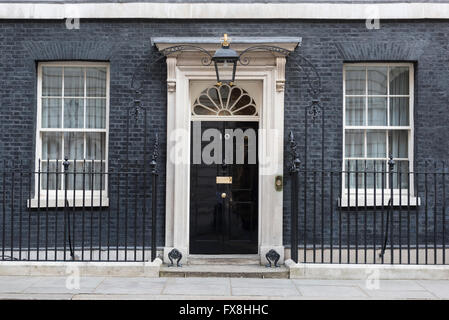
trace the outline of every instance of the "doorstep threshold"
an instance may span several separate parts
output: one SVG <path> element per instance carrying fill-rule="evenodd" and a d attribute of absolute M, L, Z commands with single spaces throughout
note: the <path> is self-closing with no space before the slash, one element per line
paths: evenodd
<path fill-rule="evenodd" d="M 260 265 L 260 256 L 256 254 L 228 254 L 224 255 L 189 255 L 187 259 L 187 265 L 197 265 L 199 264 L 206 265 Z"/>
<path fill-rule="evenodd" d="M 289 269 L 284 266 L 268 268 L 269 267 L 258 265 L 234 265 L 230 264 L 226 265 L 184 265 L 181 267 L 170 267 L 166 265 L 162 265 L 160 269 L 160 277 L 179 277 L 183 278 L 192 277 L 229 278 L 289 278 Z"/>

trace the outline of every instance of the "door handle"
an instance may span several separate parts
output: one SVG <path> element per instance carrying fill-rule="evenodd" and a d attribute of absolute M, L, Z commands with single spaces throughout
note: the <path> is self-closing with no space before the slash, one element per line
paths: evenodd
<path fill-rule="evenodd" d="M 224 200 L 227 196 L 227 194 L 226 193 L 222 193 L 221 196 Z"/>

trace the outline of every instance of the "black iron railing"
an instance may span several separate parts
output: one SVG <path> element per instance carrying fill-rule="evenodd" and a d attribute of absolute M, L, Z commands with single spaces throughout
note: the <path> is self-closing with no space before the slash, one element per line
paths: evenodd
<path fill-rule="evenodd" d="M 293 139 L 291 138 L 293 161 L 290 167 L 291 185 L 290 191 L 291 211 L 291 235 L 290 239 L 292 260 L 305 263 L 422 264 L 447 264 L 448 244 L 448 214 L 446 206 L 448 195 L 446 188 L 448 172 L 445 162 L 426 161 L 412 166 L 407 162 L 390 159 L 372 161 L 362 160 L 329 161 L 323 169 L 320 163 L 311 161 L 306 169 L 299 159 Z"/>
<path fill-rule="evenodd" d="M 156 259 L 157 212 L 158 204 L 157 194 L 158 176 L 156 165 L 157 153 L 153 153 L 153 160 L 148 165 L 140 164 L 133 164 L 129 161 L 118 169 L 106 168 L 105 161 L 89 160 L 54 160 L 38 161 L 37 170 L 4 162 L 0 172 L 0 260 L 59 261 L 144 261 Z"/>

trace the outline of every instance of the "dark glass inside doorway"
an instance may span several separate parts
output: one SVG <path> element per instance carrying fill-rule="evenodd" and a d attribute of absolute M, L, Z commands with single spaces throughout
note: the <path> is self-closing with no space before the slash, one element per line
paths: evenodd
<path fill-rule="evenodd" d="M 194 155 L 199 153 L 191 142 L 190 198 L 190 254 L 256 254 L 258 250 L 258 170 L 257 149 L 258 145 L 257 136 L 258 122 L 216 121 L 201 121 L 201 137 L 206 129 L 217 129 L 222 150 L 221 155 L 221 161 L 210 164 L 205 163 L 203 158 L 194 162 Z M 253 135 L 245 135 L 238 137 L 238 134 L 230 135 L 230 130 L 240 129 L 244 132 L 248 129 L 256 134 Z M 230 145 L 225 140 L 232 139 L 232 157 L 225 158 L 225 147 Z M 213 138 L 201 142 L 201 151 L 210 144 Z M 215 156 L 215 149 L 209 153 Z M 243 155 L 243 163 L 238 155 Z M 243 148 L 238 150 L 240 144 Z M 192 142 L 194 129 L 192 131 Z M 244 142 L 239 144 L 239 140 Z"/>

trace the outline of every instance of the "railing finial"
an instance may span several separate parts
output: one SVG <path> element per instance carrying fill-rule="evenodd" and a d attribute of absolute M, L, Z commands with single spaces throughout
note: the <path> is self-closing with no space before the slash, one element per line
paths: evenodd
<path fill-rule="evenodd" d="M 68 157 L 65 157 L 64 160 L 63 164 L 64 168 L 64 171 L 67 172 L 69 168 L 70 162 L 68 161 Z"/>
<path fill-rule="evenodd" d="M 391 172 L 394 170 L 395 162 L 393 159 L 393 157 L 390 153 L 388 164 L 390 173 Z"/>
<path fill-rule="evenodd" d="M 155 139 L 153 147 L 152 161 L 151 159 L 150 165 L 152 169 L 152 173 L 156 173 L 157 171 L 156 164 L 157 166 L 157 160 L 159 153 L 159 149 L 158 151 L 159 145 L 158 133 L 155 134 Z"/>

